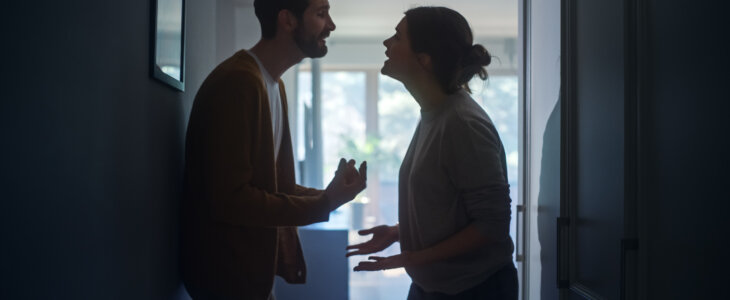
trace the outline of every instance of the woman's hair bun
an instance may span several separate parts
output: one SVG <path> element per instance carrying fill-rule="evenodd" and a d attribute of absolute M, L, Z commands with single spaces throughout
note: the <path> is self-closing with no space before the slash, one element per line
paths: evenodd
<path fill-rule="evenodd" d="M 491 62 L 491 56 L 484 46 L 480 44 L 473 44 L 469 49 L 463 60 L 463 67 L 473 66 L 477 66 L 484 67 L 488 66 Z"/>
<path fill-rule="evenodd" d="M 457 84 L 461 85 L 465 85 L 477 74 L 481 80 L 486 80 L 488 76 L 485 67 L 491 63 L 491 56 L 484 46 L 477 44 L 470 46 L 462 60 L 462 66 L 463 68 L 458 80 Z"/>

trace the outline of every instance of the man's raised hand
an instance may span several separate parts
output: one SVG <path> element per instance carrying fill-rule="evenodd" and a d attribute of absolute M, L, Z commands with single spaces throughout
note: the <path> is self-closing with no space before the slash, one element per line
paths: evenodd
<path fill-rule="evenodd" d="M 330 211 L 334 210 L 340 206 L 350 201 L 366 187 L 367 175 L 367 162 L 362 162 L 359 169 L 355 169 L 355 161 L 351 159 L 348 163 L 343 157 L 339 163 L 335 176 L 325 190 L 325 194 L 329 200 L 330 204 Z"/>

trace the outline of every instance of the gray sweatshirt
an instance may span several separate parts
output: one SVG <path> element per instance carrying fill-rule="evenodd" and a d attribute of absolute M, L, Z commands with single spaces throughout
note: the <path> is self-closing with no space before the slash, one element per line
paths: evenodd
<path fill-rule="evenodd" d="M 400 169 L 399 178 L 399 220 L 401 251 L 415 251 L 431 247 L 457 233 L 472 223 L 489 241 L 487 245 L 471 253 L 423 266 L 405 268 L 415 283 L 428 292 L 455 294 L 475 286 L 506 265 L 511 263 L 514 247 L 509 232 L 511 214 L 505 152 L 497 132 L 491 120 L 481 107 L 463 90 L 449 96 L 439 108 L 421 112 L 421 118 Z"/>

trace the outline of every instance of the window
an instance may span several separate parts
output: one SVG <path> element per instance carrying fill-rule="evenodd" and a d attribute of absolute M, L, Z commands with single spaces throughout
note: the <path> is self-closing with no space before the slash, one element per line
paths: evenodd
<path fill-rule="evenodd" d="M 515 75 L 499 75 L 497 76 L 490 76 L 487 81 L 483 82 L 477 79 L 472 80 L 469 85 L 472 91 L 472 96 L 489 115 L 497 130 L 504 146 L 507 162 L 508 177 L 510 188 L 510 196 L 512 200 L 512 221 L 510 225 L 510 234 L 516 244 L 516 209 L 518 202 L 518 196 L 519 188 L 518 184 L 519 160 L 518 144 L 519 134 L 519 107 L 518 94 L 519 90 L 518 77 Z"/>

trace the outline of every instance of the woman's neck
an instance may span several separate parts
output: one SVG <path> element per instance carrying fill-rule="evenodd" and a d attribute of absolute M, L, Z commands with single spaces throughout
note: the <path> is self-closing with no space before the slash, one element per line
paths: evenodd
<path fill-rule="evenodd" d="M 406 88 L 411 94 L 417 102 L 423 111 L 429 111 L 439 107 L 448 96 L 443 90 L 438 82 L 429 80 L 428 81 L 424 81 L 405 84 Z"/>

